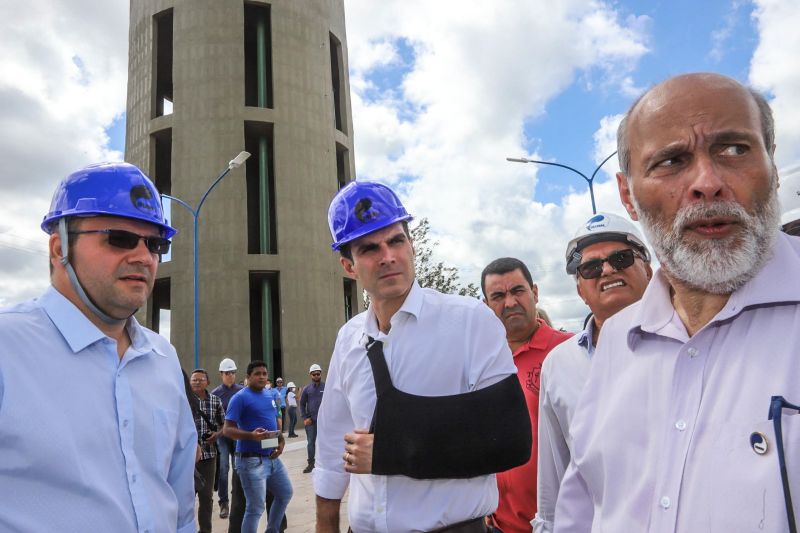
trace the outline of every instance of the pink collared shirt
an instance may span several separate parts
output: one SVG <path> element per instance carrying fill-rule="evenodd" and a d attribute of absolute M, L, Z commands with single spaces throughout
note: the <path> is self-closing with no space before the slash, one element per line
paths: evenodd
<path fill-rule="evenodd" d="M 773 425 L 768 416 L 771 395 L 782 395 L 791 403 L 800 404 L 800 239 L 780 235 L 773 256 L 754 278 L 736 292 L 713 320 L 691 338 L 671 305 L 666 279 L 659 270 L 640 301 L 617 314 L 604 324 L 589 377 L 570 429 L 574 453 L 559 492 L 555 521 L 555 532 L 659 532 L 785 532 L 788 528 Z M 785 409 L 782 419 L 783 439 L 795 511 L 800 517 L 800 415 Z M 762 435 L 768 443 L 766 453 L 756 453 L 750 435 Z"/>

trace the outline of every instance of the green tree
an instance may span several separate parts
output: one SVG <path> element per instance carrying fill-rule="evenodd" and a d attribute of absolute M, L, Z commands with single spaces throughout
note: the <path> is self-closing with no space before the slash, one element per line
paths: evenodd
<path fill-rule="evenodd" d="M 438 245 L 438 241 L 431 241 L 429 236 L 430 224 L 427 218 L 422 218 L 417 225 L 410 230 L 416 253 L 415 262 L 416 276 L 420 286 L 434 289 L 443 293 L 464 295 L 479 298 L 479 288 L 471 282 L 465 286 L 460 283 L 458 271 L 455 267 L 447 266 L 442 262 L 435 262 L 432 258 L 434 247 Z"/>

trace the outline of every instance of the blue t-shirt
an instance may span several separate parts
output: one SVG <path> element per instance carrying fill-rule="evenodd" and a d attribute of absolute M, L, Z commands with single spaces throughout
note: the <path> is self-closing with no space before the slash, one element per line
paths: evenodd
<path fill-rule="evenodd" d="M 271 431 L 277 430 L 277 412 L 274 391 L 265 389 L 259 392 L 253 391 L 250 387 L 245 387 L 231 398 L 225 416 L 226 420 L 230 420 L 236 423 L 239 429 L 246 431 L 251 431 L 257 428 L 262 428 Z M 255 452 L 264 455 L 270 455 L 274 449 L 262 449 L 260 441 L 246 440 L 238 440 L 236 444 L 236 452 Z"/>

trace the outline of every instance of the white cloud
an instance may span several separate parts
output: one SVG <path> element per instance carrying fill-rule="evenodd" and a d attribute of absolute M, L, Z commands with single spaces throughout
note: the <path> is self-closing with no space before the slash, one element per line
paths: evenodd
<path fill-rule="evenodd" d="M 0 235 L 0 306 L 37 295 L 48 282 L 46 238 L 38 226 L 49 205 L 49 199 L 58 180 L 71 171 L 91 162 L 121 159 L 122 154 L 109 150 L 105 128 L 126 109 L 128 1 L 120 0 L 103 1 L 75 0 L 60 1 L 30 0 L 23 5 L 13 2 L 0 3 L 0 113 L 0 158 L 4 163 L 0 183 L 3 193 L 2 222 Z"/>
<path fill-rule="evenodd" d="M 401 0 L 382 2 L 380 11 L 367 0 L 346 0 L 357 172 L 360 179 L 376 179 L 395 185 L 412 213 L 429 218 L 436 236 L 438 256 L 460 267 L 463 280 L 478 282 L 481 269 L 492 259 L 511 254 L 529 263 L 539 283 L 542 302 L 556 321 L 584 316 L 585 308 L 575 294 L 573 281 L 563 272 L 563 249 L 573 229 L 591 213 L 588 195 L 570 195 L 561 207 L 535 200 L 536 167 L 506 162 L 505 156 L 527 155 L 525 148 L 532 140 L 524 138 L 524 122 L 543 113 L 549 101 L 578 80 L 590 88 L 612 89 L 628 93 L 636 90 L 630 76 L 639 58 L 647 52 L 646 17 L 630 17 L 623 20 L 608 3 L 586 0 L 557 2 L 501 1 L 487 3 L 446 1 L 428 2 Z M 375 57 L 394 58 L 385 49 L 387 42 L 396 47 L 400 38 L 413 47 L 416 62 L 407 66 L 401 85 L 388 89 L 386 99 L 376 98 L 369 80 Z M 597 196 L 617 204 L 615 184 L 598 175 Z"/>
<path fill-rule="evenodd" d="M 771 102 L 776 124 L 776 162 L 779 169 L 791 167 L 800 162 L 800 69 L 796 68 L 797 53 L 800 49 L 800 34 L 796 31 L 800 23 L 800 5 L 796 2 L 785 2 L 778 0 L 757 0 L 754 14 L 759 34 L 759 43 L 752 58 L 749 78 L 754 87 L 774 96 Z M 787 186 L 778 190 L 784 203 L 791 192 Z"/>

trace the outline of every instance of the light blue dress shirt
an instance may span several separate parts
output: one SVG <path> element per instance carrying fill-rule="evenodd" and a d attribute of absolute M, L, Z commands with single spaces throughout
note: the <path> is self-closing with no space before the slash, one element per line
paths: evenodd
<path fill-rule="evenodd" d="M 74 305 L 52 287 L 40 298 L 0 311 L 0 519 L 0 531 L 40 532 L 45 531 L 100 533 L 105 531 L 151 533 L 195 532 L 193 471 L 197 438 L 176 353 L 166 339 L 140 326 L 132 317 L 127 326 L 132 343 L 120 361 L 115 341 L 105 336 Z"/>

